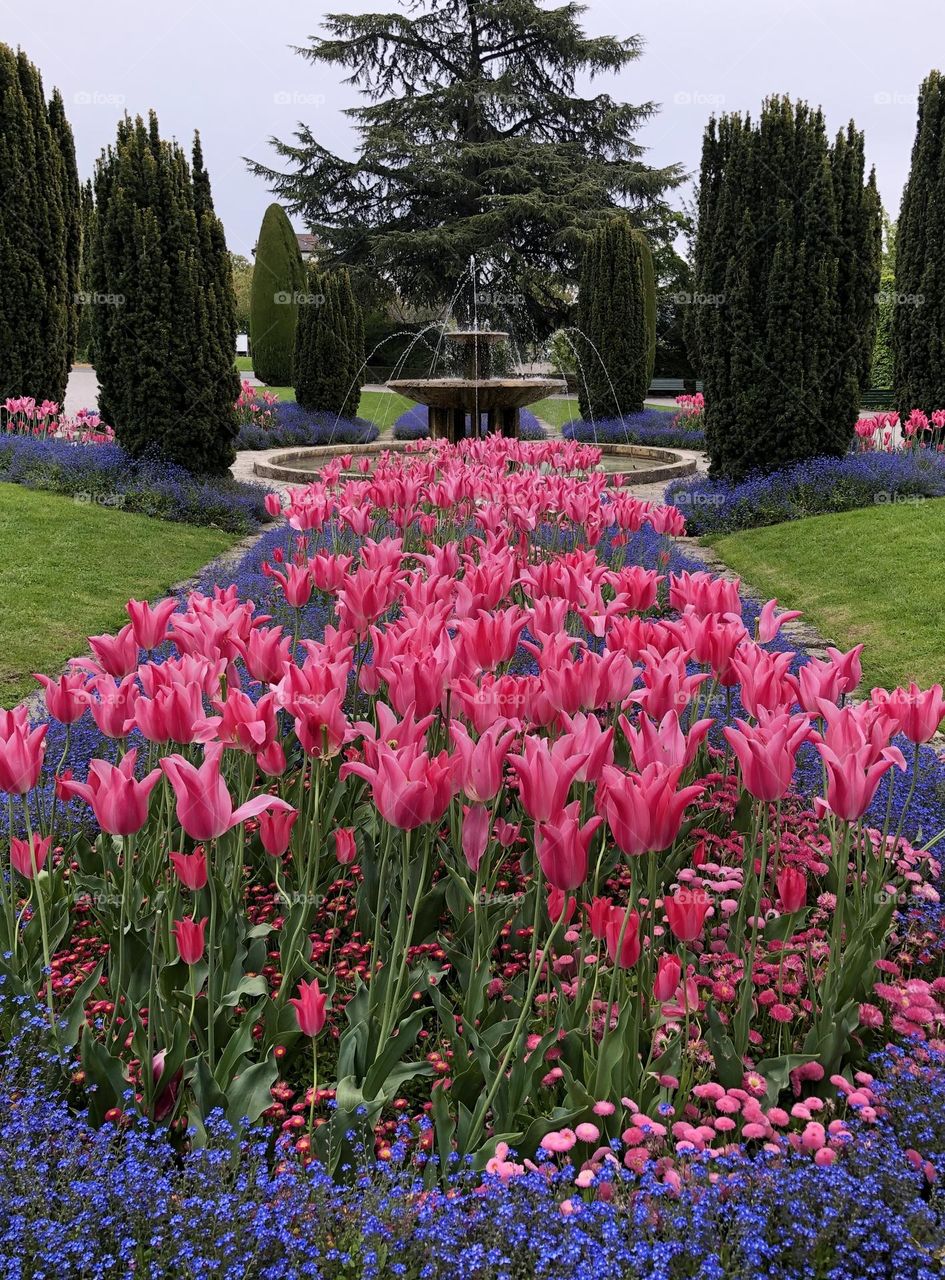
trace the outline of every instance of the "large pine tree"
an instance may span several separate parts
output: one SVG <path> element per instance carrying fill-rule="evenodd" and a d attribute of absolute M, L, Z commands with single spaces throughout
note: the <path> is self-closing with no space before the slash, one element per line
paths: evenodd
<path fill-rule="evenodd" d="M 567 319 L 586 234 L 620 206 L 629 209 L 640 226 L 666 225 L 661 194 L 682 177 L 676 166 L 656 170 L 644 164 L 636 131 L 656 111 L 652 102 L 636 106 L 581 92 L 581 80 L 623 70 L 641 54 L 640 38 L 587 37 L 578 22 L 586 6 L 569 2 L 549 9 L 537 0 L 398 0 L 398 11 L 326 17 L 326 34 L 298 51 L 312 64 L 347 67 L 367 102 L 349 111 L 360 139 L 353 159 L 332 154 L 303 123 L 291 142 L 272 140 L 288 174 L 258 163 L 252 165 L 293 212 L 301 213 L 324 244 L 323 265 L 344 264 L 384 279 L 404 298 L 419 305 L 443 304 L 475 256 L 484 289 L 519 294 L 540 338 Z"/>
<path fill-rule="evenodd" d="M 24 54 L 0 43 L 0 300 L 0 402 L 11 396 L 26 395 L 63 402 L 74 343 L 74 314 L 77 286 L 77 236 L 78 198 L 73 140 L 58 93 L 47 103 L 39 71 Z"/>
<path fill-rule="evenodd" d="M 736 478 L 757 469 L 770 470 L 804 457 L 843 454 L 852 441 L 861 387 L 867 386 L 874 335 L 880 255 L 880 206 L 873 174 L 864 182 L 863 138 L 852 125 L 829 144 L 821 111 L 777 97 L 767 101 L 757 122 L 737 114 L 710 121 L 704 140 L 694 256 L 692 333 L 697 367 L 705 385 L 707 445 L 713 473 Z"/>
<path fill-rule="evenodd" d="M 921 87 L 917 132 L 913 148 L 910 173 L 903 196 L 897 230 L 895 270 L 895 304 L 892 310 L 892 341 L 895 365 L 895 387 L 900 411 L 907 413 L 914 407 L 928 412 L 945 406 L 945 75 L 933 70 Z"/>
<path fill-rule="evenodd" d="M 577 374 L 580 410 L 585 420 L 610 419 L 641 410 L 654 371 L 656 302 L 653 258 L 646 240 L 624 217 L 614 217 L 592 235 L 585 250 L 579 296 L 577 332 L 574 339 L 578 360 Z"/>
<path fill-rule="evenodd" d="M 235 306 L 222 228 L 215 214 L 198 138 L 191 166 L 178 144 L 161 140 L 156 116 L 152 113 L 148 123 L 126 117 L 119 125 L 116 145 L 104 152 L 96 168 L 94 238 L 91 257 L 95 362 L 101 388 L 100 407 L 123 445 L 135 456 L 152 449 L 195 472 L 224 473 L 232 462 L 237 425 L 234 405 L 240 387 L 235 368 Z"/>

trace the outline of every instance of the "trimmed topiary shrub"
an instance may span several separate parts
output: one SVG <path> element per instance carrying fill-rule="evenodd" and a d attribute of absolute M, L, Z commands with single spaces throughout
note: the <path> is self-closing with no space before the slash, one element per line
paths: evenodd
<path fill-rule="evenodd" d="M 278 386 L 292 385 L 299 299 L 305 295 L 306 273 L 295 233 L 284 210 L 279 204 L 273 203 L 267 209 L 262 222 L 256 247 L 250 305 L 250 338 L 254 373 L 262 382 Z"/>
<path fill-rule="evenodd" d="M 322 273 L 310 266 L 304 303 L 299 309 L 294 366 L 294 386 L 298 403 L 310 411 L 353 417 L 357 412 L 363 378 L 364 356 L 364 324 L 361 309 L 353 294 L 348 273 L 345 269 Z"/>
<path fill-rule="evenodd" d="M 918 122 L 909 177 L 905 186 L 897 229 L 895 277 L 896 304 L 893 308 L 891 330 L 895 364 L 895 388 L 899 407 L 907 414 L 914 406 L 930 412 L 945 401 L 945 316 L 942 309 L 945 292 L 945 75 L 933 70 L 921 87 Z"/>
<path fill-rule="evenodd" d="M 852 440 L 862 388 L 868 384 L 874 339 L 880 260 L 880 206 L 873 174 L 864 182 L 863 136 L 851 125 L 830 145 L 821 111 L 777 96 L 765 103 L 759 121 L 735 113 L 710 122 L 705 136 L 700 177 L 691 328 L 706 399 L 706 438 L 713 474 L 736 480 L 758 469 L 773 470 L 807 457 L 845 454 Z"/>
<path fill-rule="evenodd" d="M 22 52 L 0 43 L 0 298 L 0 401 L 25 395 L 62 404 L 74 347 L 78 280 L 78 190 L 73 139 L 58 91 L 47 104 L 39 71 Z"/>
<path fill-rule="evenodd" d="M 583 259 L 578 308 L 578 330 L 575 340 L 579 361 L 577 383 L 581 413 L 585 419 L 610 418 L 641 411 L 652 377 L 655 355 L 656 294 L 652 255 L 644 236 L 623 217 L 610 218 L 589 239 Z"/>
<path fill-rule="evenodd" d="M 117 142 L 103 153 L 96 167 L 94 236 L 91 275 L 96 304 L 92 307 L 92 328 L 102 416 L 114 426 L 118 442 L 134 457 L 156 450 L 172 462 L 198 473 L 224 474 L 232 463 L 237 422 L 234 406 L 241 386 L 235 369 L 235 303 L 223 229 L 213 210 L 212 196 L 197 137 L 191 167 L 178 143 L 161 140 L 157 116 L 152 112 L 148 122 L 127 117 L 119 124 Z"/>

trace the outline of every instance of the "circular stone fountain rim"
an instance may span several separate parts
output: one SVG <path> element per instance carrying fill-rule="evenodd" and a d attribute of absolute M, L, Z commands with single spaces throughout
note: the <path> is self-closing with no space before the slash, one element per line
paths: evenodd
<path fill-rule="evenodd" d="M 282 451 L 254 461 L 254 473 L 261 478 L 296 484 L 312 483 L 313 468 L 303 469 L 296 465 L 303 461 L 328 463 L 333 458 L 349 455 L 356 457 L 405 452 L 412 442 L 391 440 L 359 444 L 334 444 Z M 641 472 L 612 472 L 607 475 L 608 483 L 612 483 L 617 475 L 634 477 L 640 483 L 651 484 L 664 483 L 693 474 L 697 468 L 696 459 L 688 459 L 673 449 L 631 444 L 597 444 L 582 442 L 600 450 L 602 456 L 617 458 L 637 458 L 666 464 Z"/>

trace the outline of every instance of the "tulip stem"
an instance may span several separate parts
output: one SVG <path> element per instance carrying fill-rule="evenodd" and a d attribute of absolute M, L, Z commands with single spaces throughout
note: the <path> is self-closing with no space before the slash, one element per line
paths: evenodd
<path fill-rule="evenodd" d="M 541 973 L 541 964 L 536 964 L 530 978 L 517 1022 L 487 1094 L 480 1100 L 473 1117 L 466 1146 L 470 1149 L 484 1123 L 485 1118 L 503 1080 L 513 1053 L 516 1049 L 523 1029 L 531 1009 L 531 1005 Z M 547 961 L 548 954 L 559 930 L 563 925 L 568 905 L 566 894 L 560 917 L 554 925 L 543 950 L 543 959 Z"/>

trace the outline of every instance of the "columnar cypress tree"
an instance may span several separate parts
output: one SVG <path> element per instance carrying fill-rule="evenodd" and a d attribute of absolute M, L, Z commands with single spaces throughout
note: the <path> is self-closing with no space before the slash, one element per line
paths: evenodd
<path fill-rule="evenodd" d="M 74 335 L 72 330 L 74 243 L 69 243 L 66 206 L 72 199 L 71 175 L 75 172 L 74 145 L 58 94 L 47 104 L 39 72 L 23 53 L 0 43 L 0 294 L 0 399 L 24 395 L 61 402 L 64 396 Z"/>
<path fill-rule="evenodd" d="M 653 259 L 644 236 L 623 217 L 612 218 L 589 237 L 585 252 L 580 286 L 576 346 L 579 356 L 578 384 L 580 411 L 585 419 L 609 418 L 641 410 L 651 380 L 655 355 L 656 298 Z"/>
<path fill-rule="evenodd" d="M 92 267 L 91 263 L 94 240 L 95 210 L 94 194 L 91 180 L 87 180 L 81 189 L 80 200 L 81 226 L 81 249 L 78 296 L 79 300 L 76 345 L 76 355 L 79 359 L 93 361 L 92 332 Z"/>
<path fill-rule="evenodd" d="M 233 441 L 237 427 L 234 405 L 240 384 L 234 366 L 235 312 L 222 227 L 216 218 L 198 141 L 193 172 L 179 145 L 161 140 L 154 112 L 147 123 L 126 117 L 119 125 L 116 145 L 102 154 L 95 176 L 96 217 L 91 261 L 92 287 L 99 300 L 93 310 L 93 333 L 102 412 L 114 425 L 119 440 L 134 456 L 152 448 L 195 472 L 224 473 L 234 458 Z"/>
<path fill-rule="evenodd" d="M 755 469 L 771 470 L 807 456 L 844 454 L 852 439 L 861 386 L 867 385 L 874 334 L 881 243 L 880 207 L 873 176 L 864 182 L 863 137 L 851 126 L 829 145 L 821 112 L 780 97 L 767 101 L 757 124 L 737 114 L 710 121 L 704 140 L 693 273 L 694 305 L 691 329 L 698 369 L 705 383 L 707 444 L 713 473 L 738 478 Z"/>
<path fill-rule="evenodd" d="M 895 385 L 900 411 L 906 413 L 916 407 L 929 411 L 945 406 L 945 222 L 945 75 L 933 70 L 921 87 L 917 131 L 913 148 L 910 172 L 903 196 L 896 238 L 896 300 L 892 320 L 892 340 L 895 364 Z"/>
<path fill-rule="evenodd" d="M 263 218 L 256 248 L 250 307 L 250 334 L 254 374 L 269 385 L 292 385 L 292 367 L 299 311 L 298 298 L 306 289 L 306 273 L 295 233 L 283 208 L 275 203 L 269 206 Z"/>
<path fill-rule="evenodd" d="M 356 415 L 360 394 L 364 353 L 363 322 L 361 310 L 354 297 L 347 271 L 320 272 L 310 267 L 304 303 L 300 308 L 294 362 L 296 399 L 308 411 L 321 411 L 349 418 Z"/>
<path fill-rule="evenodd" d="M 61 94 L 55 89 L 49 107 L 50 125 L 62 159 L 62 198 L 65 238 L 66 304 L 66 353 L 67 365 L 70 369 L 76 353 L 80 306 L 79 298 L 82 236 L 82 197 L 77 167 L 73 134 L 67 119 Z"/>

